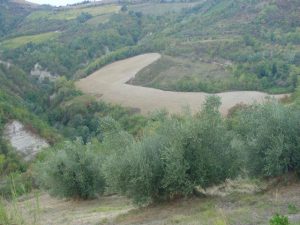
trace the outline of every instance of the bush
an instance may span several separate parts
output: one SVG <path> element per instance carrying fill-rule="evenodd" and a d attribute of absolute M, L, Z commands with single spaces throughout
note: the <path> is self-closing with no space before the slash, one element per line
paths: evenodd
<path fill-rule="evenodd" d="M 288 217 L 277 214 L 273 216 L 270 221 L 270 225 L 290 225 L 288 218 Z"/>
<path fill-rule="evenodd" d="M 296 171 L 300 172 L 300 141 L 299 137 L 300 133 L 300 113 L 299 109 L 292 107 L 287 107 L 274 101 L 269 102 L 261 105 L 255 105 L 245 108 L 240 114 L 237 120 L 237 126 L 234 128 L 238 136 L 242 142 L 242 150 L 245 154 L 246 168 L 252 176 L 275 176 L 283 174 L 290 171 Z"/>
<path fill-rule="evenodd" d="M 233 168 L 235 157 L 233 157 L 230 141 L 230 135 L 226 128 L 224 121 L 219 113 L 220 100 L 216 97 L 212 97 L 207 100 L 204 110 L 198 115 L 194 117 L 188 114 L 180 118 L 173 117 L 165 119 L 154 132 L 152 131 L 141 140 L 126 145 L 120 146 L 118 151 L 110 156 L 104 166 L 105 175 L 108 185 L 114 190 L 131 197 L 137 203 L 148 203 L 156 200 L 169 199 L 180 196 L 184 196 L 192 194 L 194 188 L 199 185 L 204 188 L 222 182 L 227 178 L 234 175 Z"/>
<path fill-rule="evenodd" d="M 30 171 L 25 172 L 27 173 L 12 173 L 8 176 L 4 177 L 2 177 L 0 185 L 0 196 L 2 196 L 7 199 L 9 199 L 13 197 L 17 197 L 27 193 L 31 192 L 34 186 L 34 181 Z"/>
<path fill-rule="evenodd" d="M 54 149 L 51 150 L 45 161 L 36 163 L 35 170 L 37 174 L 38 182 L 41 186 L 49 190 L 51 194 L 62 197 L 80 198 L 84 199 L 93 198 L 98 194 L 102 194 L 105 189 L 105 182 L 101 168 L 103 160 L 103 156 L 96 151 L 96 144 L 91 144 L 83 145 L 80 141 L 72 142 L 67 142 L 58 148 L 58 150 Z"/>

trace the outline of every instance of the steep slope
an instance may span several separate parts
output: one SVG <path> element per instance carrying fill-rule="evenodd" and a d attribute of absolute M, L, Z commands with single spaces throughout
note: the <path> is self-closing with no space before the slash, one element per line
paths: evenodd
<path fill-rule="evenodd" d="M 11 34 L 11 33 L 24 19 L 31 12 L 38 7 L 37 5 L 26 3 L 28 2 L 22 1 L 2 0 L 0 2 L 0 39 L 7 35 Z"/>
<path fill-rule="evenodd" d="M 11 144 L 15 147 L 13 142 L 10 142 L 17 136 L 4 135 L 4 130 L 8 131 L 8 124 L 16 120 L 20 121 L 19 124 L 22 124 L 23 130 L 26 134 L 31 133 L 31 136 L 41 137 L 45 138 L 46 142 L 53 143 L 57 140 L 58 136 L 54 132 L 47 124 L 47 123 L 34 114 L 39 111 L 40 111 L 44 97 L 43 91 L 34 85 L 27 74 L 15 65 L 2 63 L 0 65 L 0 155 L 2 158 L 0 177 L 5 174 L 16 171 L 25 169 L 22 163 L 22 155 L 16 154 L 15 149 L 11 148 Z M 29 138 L 25 141 L 28 142 Z"/>

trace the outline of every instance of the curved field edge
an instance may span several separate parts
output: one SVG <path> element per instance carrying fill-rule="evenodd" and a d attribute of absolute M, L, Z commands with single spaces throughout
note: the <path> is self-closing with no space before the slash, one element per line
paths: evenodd
<path fill-rule="evenodd" d="M 147 66 L 161 58 L 161 55 L 157 53 L 148 53 L 129 58 L 112 63 L 91 74 L 91 75 L 76 82 L 76 87 L 80 89 L 83 93 L 95 96 L 100 99 L 127 107 L 140 109 L 141 113 L 146 114 L 158 110 L 165 109 L 173 113 L 180 113 L 183 109 L 188 107 L 192 112 L 198 112 L 201 108 L 206 98 L 210 94 L 202 92 L 181 92 L 165 91 L 157 89 L 126 84 L 129 80 L 134 78 L 137 73 Z M 225 92 L 214 94 L 221 97 L 222 104 L 220 110 L 223 114 L 227 114 L 229 109 L 238 104 L 251 104 L 255 102 L 263 102 L 268 97 L 280 99 L 288 95 L 285 94 L 277 95 L 270 95 L 266 93 L 255 91 L 235 91 L 231 92 Z"/>

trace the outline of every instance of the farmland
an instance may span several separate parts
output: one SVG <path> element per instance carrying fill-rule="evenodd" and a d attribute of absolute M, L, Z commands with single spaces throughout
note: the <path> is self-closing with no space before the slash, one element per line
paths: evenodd
<path fill-rule="evenodd" d="M 98 16 L 108 14 L 116 13 L 119 11 L 121 7 L 117 5 L 108 5 L 106 6 L 91 7 L 81 8 L 65 9 L 50 11 L 52 12 L 46 11 L 36 11 L 30 14 L 26 19 L 30 21 L 31 20 L 47 19 L 50 20 L 70 20 L 75 19 L 82 13 L 87 13 L 95 17 Z"/>
<path fill-rule="evenodd" d="M 128 107 L 140 109 L 142 113 L 146 114 L 156 110 L 165 109 L 173 113 L 179 113 L 186 107 L 190 108 L 193 112 L 199 111 L 208 94 L 202 92 L 196 93 L 185 93 L 166 91 L 126 84 L 127 81 L 134 78 L 139 71 L 157 60 L 161 57 L 159 54 L 152 53 L 138 56 L 115 62 L 101 69 L 76 83 L 77 87 L 85 93 L 93 95 L 101 99 Z M 262 102 L 268 95 L 264 93 L 252 91 L 240 91 L 236 92 L 230 92 L 218 93 L 217 96 L 220 96 L 222 101 L 221 112 L 226 115 L 230 108 L 240 103 L 250 104 L 254 102 Z M 277 95 L 276 98 L 281 98 L 286 95 Z"/>
<path fill-rule="evenodd" d="M 133 11 L 136 12 L 142 13 L 146 15 L 150 15 L 159 16 L 168 13 L 177 13 L 184 9 L 188 9 L 191 8 L 196 5 L 200 3 L 198 2 L 190 2 L 192 3 L 186 2 L 188 3 L 165 3 L 161 4 L 157 3 L 148 3 L 136 4 L 130 5 L 128 9 Z"/>

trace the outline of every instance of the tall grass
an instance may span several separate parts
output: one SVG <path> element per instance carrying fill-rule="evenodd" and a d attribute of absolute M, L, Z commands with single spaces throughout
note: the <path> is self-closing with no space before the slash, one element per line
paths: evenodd
<path fill-rule="evenodd" d="M 29 201 L 25 204 L 25 208 L 24 210 L 20 204 L 19 205 L 18 196 L 14 180 L 12 178 L 11 189 L 11 194 L 12 198 L 9 202 L 5 202 L 2 197 L 1 199 L 0 197 L 0 224 L 3 225 L 36 225 L 41 224 L 40 221 L 40 212 L 41 214 L 39 199 L 39 194 L 35 192 L 35 201 L 33 202 L 29 202 Z M 25 218 L 23 213 L 25 209 L 30 213 L 28 213 L 29 216 Z M 24 196 L 26 198 L 30 196 Z"/>

